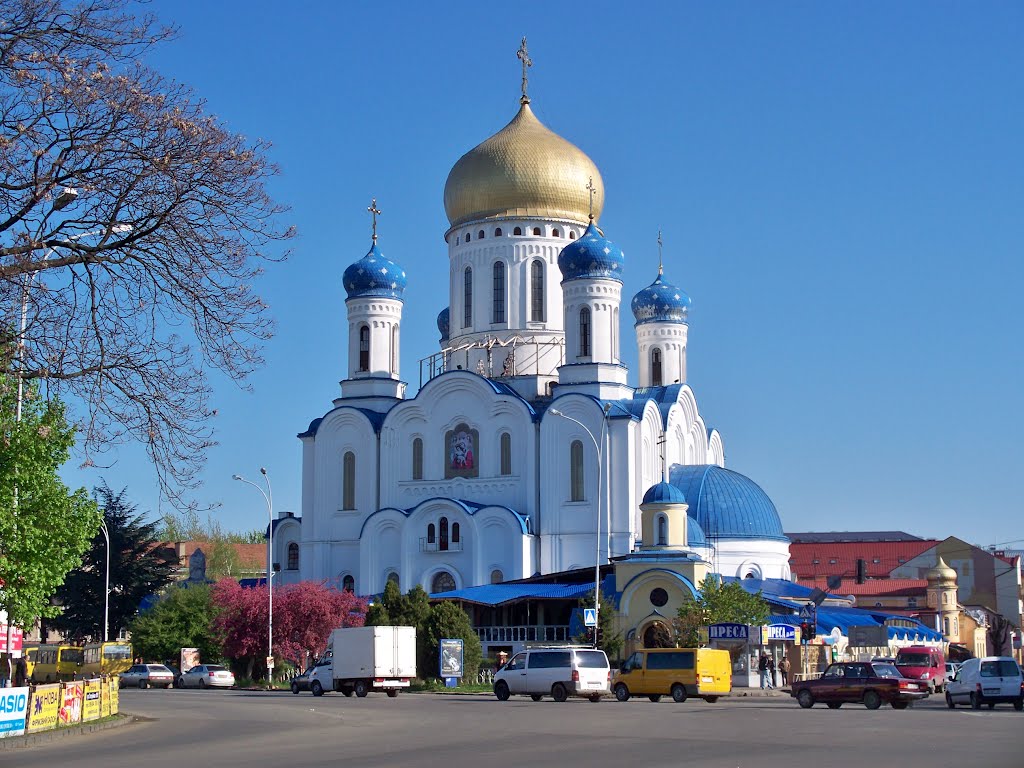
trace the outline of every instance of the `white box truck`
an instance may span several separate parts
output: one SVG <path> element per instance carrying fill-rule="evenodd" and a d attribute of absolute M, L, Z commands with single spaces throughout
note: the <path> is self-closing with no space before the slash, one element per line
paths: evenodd
<path fill-rule="evenodd" d="M 309 688 L 316 697 L 327 691 L 338 691 L 347 696 L 365 697 L 370 690 L 383 690 L 391 697 L 397 696 L 400 689 L 409 687 L 416 674 L 416 632 L 414 627 L 402 626 L 370 626 L 337 629 L 332 632 L 328 646 L 329 655 L 316 664 L 309 672 Z"/>

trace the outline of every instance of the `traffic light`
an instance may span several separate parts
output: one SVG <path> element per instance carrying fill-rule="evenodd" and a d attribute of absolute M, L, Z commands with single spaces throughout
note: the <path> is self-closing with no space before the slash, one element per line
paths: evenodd
<path fill-rule="evenodd" d="M 801 632 L 801 639 L 806 642 L 813 640 L 816 636 L 816 627 L 814 622 L 805 621 L 800 624 Z"/>

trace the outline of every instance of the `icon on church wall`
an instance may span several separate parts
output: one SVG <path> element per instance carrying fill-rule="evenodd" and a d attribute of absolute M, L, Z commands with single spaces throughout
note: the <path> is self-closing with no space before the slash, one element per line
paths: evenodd
<path fill-rule="evenodd" d="M 470 428 L 467 424 L 461 423 L 447 433 L 446 442 L 448 453 L 448 462 L 446 468 L 446 478 L 461 477 L 478 477 L 478 450 L 479 440 L 478 431 Z"/>

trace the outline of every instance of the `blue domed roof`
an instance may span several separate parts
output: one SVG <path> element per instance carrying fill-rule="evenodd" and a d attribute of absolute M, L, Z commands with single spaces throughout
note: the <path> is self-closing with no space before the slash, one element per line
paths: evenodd
<path fill-rule="evenodd" d="M 690 547 L 707 547 L 707 541 L 705 533 L 699 523 L 693 518 L 688 516 L 687 529 L 687 545 Z"/>
<path fill-rule="evenodd" d="M 359 297 L 384 297 L 402 300 L 406 284 L 406 273 L 400 266 L 384 257 L 375 241 L 369 252 L 362 258 L 349 266 L 345 271 L 343 277 L 343 284 L 349 299 Z"/>
<path fill-rule="evenodd" d="M 441 335 L 441 340 L 448 340 L 450 332 L 450 307 L 445 307 L 438 315 L 436 320 L 438 329 Z"/>
<path fill-rule="evenodd" d="M 657 503 L 666 504 L 670 503 L 677 504 L 687 504 L 686 499 L 682 491 L 675 486 L 667 482 L 660 482 L 648 489 L 643 498 L 642 504 Z"/>
<path fill-rule="evenodd" d="M 698 465 L 694 466 L 674 465 L 670 471 L 670 482 L 683 492 L 689 506 L 687 512 L 691 519 L 696 521 L 711 540 L 722 539 L 769 539 L 787 541 L 777 510 L 769 497 L 754 481 L 740 474 L 715 465 Z"/>
<path fill-rule="evenodd" d="M 686 324 L 691 299 L 686 293 L 677 287 L 663 280 L 661 272 L 652 284 L 638 292 L 632 300 L 631 307 L 637 325 L 656 322 L 666 322 Z"/>
<path fill-rule="evenodd" d="M 592 221 L 580 238 L 571 242 L 563 248 L 558 257 L 557 263 L 565 281 L 577 279 L 597 278 L 610 279 L 622 282 L 622 271 L 624 263 L 624 255 L 621 249 L 605 237 Z"/>

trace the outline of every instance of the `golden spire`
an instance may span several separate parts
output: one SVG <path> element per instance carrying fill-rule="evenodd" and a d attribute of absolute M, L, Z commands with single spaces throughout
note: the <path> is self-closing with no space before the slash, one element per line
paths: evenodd
<path fill-rule="evenodd" d="M 377 218 L 382 212 L 377 207 L 375 198 L 372 197 L 371 206 L 366 209 L 370 212 L 372 217 L 372 239 L 374 243 L 376 243 L 377 237 L 376 228 Z"/>
<path fill-rule="evenodd" d="M 588 190 L 589 198 L 589 218 L 591 222 L 594 220 L 593 206 L 594 202 L 594 197 L 598 189 L 593 185 L 593 178 L 591 175 L 585 188 Z"/>
<path fill-rule="evenodd" d="M 520 104 L 529 104 L 530 100 L 527 94 L 527 87 L 528 83 L 527 70 L 533 63 L 528 54 L 527 47 L 527 38 L 523 36 L 520 48 L 517 53 L 517 57 L 522 61 L 522 79 L 521 86 L 522 94 L 520 100 Z"/>
<path fill-rule="evenodd" d="M 659 277 L 663 276 L 663 260 L 662 251 L 663 247 L 662 232 L 659 226 L 657 242 L 659 250 Z"/>

